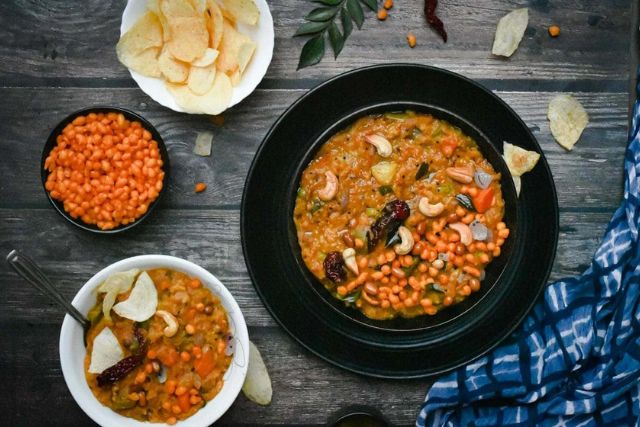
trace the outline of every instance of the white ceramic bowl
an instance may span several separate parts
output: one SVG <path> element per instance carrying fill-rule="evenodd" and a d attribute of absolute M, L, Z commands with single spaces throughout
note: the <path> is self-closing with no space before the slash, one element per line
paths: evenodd
<path fill-rule="evenodd" d="M 233 88 L 232 98 L 229 107 L 234 106 L 252 93 L 265 75 L 272 58 L 274 46 L 274 31 L 273 20 L 266 0 L 254 0 L 260 12 L 260 17 L 256 26 L 252 26 L 238 22 L 238 29 L 243 33 L 248 35 L 257 45 L 253 56 L 243 75 L 239 84 Z M 167 89 L 162 79 L 144 76 L 134 71 L 129 70 L 132 77 L 143 91 L 159 104 L 178 112 L 184 112 Z M 146 0 L 129 0 L 122 16 L 120 31 L 122 36 L 146 11 Z"/>
<path fill-rule="evenodd" d="M 95 288 L 112 273 L 136 268 L 144 270 L 161 267 L 183 272 L 197 278 L 217 296 L 228 313 L 230 328 L 234 338 L 235 351 L 229 368 L 224 376 L 224 384 L 218 395 L 192 416 L 177 423 L 178 426 L 187 427 L 209 426 L 224 414 L 234 401 L 239 393 L 247 373 L 249 353 L 249 341 L 246 323 L 238 305 L 230 293 L 217 278 L 203 268 L 188 261 L 176 257 L 160 255 L 144 255 L 125 259 L 108 266 L 93 276 L 79 291 L 71 303 L 85 315 L 96 302 Z M 59 345 L 62 370 L 66 383 L 72 395 L 83 411 L 97 423 L 105 427 L 144 427 L 165 425 L 138 421 L 121 415 L 100 403 L 95 397 L 89 387 L 84 375 L 84 360 L 86 351 L 83 340 L 83 330 L 78 322 L 66 314 L 62 325 Z"/>

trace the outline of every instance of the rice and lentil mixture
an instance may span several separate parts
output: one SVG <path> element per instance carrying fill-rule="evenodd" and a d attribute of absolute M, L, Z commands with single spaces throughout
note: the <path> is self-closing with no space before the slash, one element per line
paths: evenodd
<path fill-rule="evenodd" d="M 85 359 L 85 375 L 92 392 L 102 404 L 125 416 L 145 421 L 173 424 L 192 415 L 218 394 L 224 383 L 223 376 L 230 364 L 233 355 L 227 354 L 227 345 L 230 335 L 227 313 L 217 297 L 197 279 L 180 272 L 161 268 L 146 271 L 154 282 L 158 295 L 158 312 L 147 321 L 140 323 L 112 314 L 109 321 L 102 314 L 102 302 L 105 294 L 99 294 L 97 303 L 87 315 L 93 324 L 87 335 L 87 355 Z M 106 326 L 111 329 L 129 356 L 119 363 L 127 373 L 112 372 L 117 378 L 105 378 L 88 372 L 94 339 Z M 163 311 L 169 313 L 177 323 L 177 330 L 168 333 L 166 320 L 157 315 Z M 124 301 L 130 296 L 129 292 L 119 295 L 117 301 Z"/>
<path fill-rule="evenodd" d="M 324 285 L 333 296 L 358 309 L 371 319 L 433 315 L 444 308 L 460 302 L 480 289 L 485 267 L 499 254 L 510 231 L 503 222 L 504 204 L 500 184 L 500 176 L 483 156 L 474 140 L 452 125 L 431 115 L 408 112 L 364 116 L 347 129 L 336 134 L 324 144 L 302 174 L 293 215 L 302 256 L 307 267 Z"/>

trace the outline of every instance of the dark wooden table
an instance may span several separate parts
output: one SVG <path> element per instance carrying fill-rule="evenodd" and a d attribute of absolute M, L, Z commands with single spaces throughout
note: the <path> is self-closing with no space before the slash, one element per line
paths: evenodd
<path fill-rule="evenodd" d="M 217 128 L 207 117 L 174 113 L 156 104 L 138 88 L 114 55 L 124 1 L 13 0 L 0 3 L 0 255 L 18 247 L 35 258 L 69 300 L 93 273 L 119 259 L 140 254 L 162 253 L 182 257 L 202 265 L 221 279 L 238 300 L 248 322 L 251 338 L 261 348 L 273 382 L 273 403 L 261 408 L 240 396 L 219 424 L 320 424 L 335 410 L 351 402 L 378 406 L 395 424 L 412 424 L 430 381 L 388 381 L 366 378 L 331 366 L 300 347 L 270 318 L 249 281 L 240 246 L 239 205 L 247 170 L 264 134 L 282 111 L 315 84 L 355 67 L 386 62 L 415 62 L 443 67 L 480 81 L 513 107 L 530 127 L 546 154 L 556 182 L 560 207 L 560 238 L 552 279 L 579 273 L 585 268 L 622 194 L 622 165 L 627 131 L 632 69 L 632 17 L 636 14 L 629 0 L 552 1 L 548 0 L 440 0 L 439 13 L 449 29 L 450 40 L 446 45 L 424 24 L 420 1 L 397 0 L 386 22 L 379 22 L 369 13 L 362 32 L 355 30 L 337 61 L 329 55 L 316 67 L 295 71 L 302 40 L 290 37 L 313 4 L 303 0 L 270 1 L 276 32 L 274 59 L 264 80 L 252 96 L 224 114 L 225 124 Z M 39 163 L 43 144 L 50 130 L 70 111 L 97 104 L 126 107 L 141 113 L 156 126 L 166 141 L 171 159 L 171 184 L 165 199 L 149 220 L 131 232 L 116 236 L 96 236 L 72 227 L 49 206 L 40 182 Z M 73 400 L 62 378 L 58 354 L 59 331 L 63 315 L 60 310 L 19 278 L 2 261 L 0 271 L 0 426 L 91 425 L 91 421 Z M 590 123 L 576 148 L 568 153 L 552 139 L 546 117 L 548 101 L 557 92 L 570 92 L 582 102 L 590 116 Z M 529 27 L 517 53 L 507 61 L 491 57 L 490 50 L 497 20 L 515 7 L 529 7 Z M 215 141 L 211 158 L 196 157 L 191 151 L 197 131 L 213 130 Z M 561 25 L 562 35 L 552 40 L 545 31 L 551 23 Z M 410 50 L 404 38 L 408 30 L 417 35 L 418 45 Z M 193 186 L 198 181 L 209 183 L 206 193 L 194 195 Z"/>

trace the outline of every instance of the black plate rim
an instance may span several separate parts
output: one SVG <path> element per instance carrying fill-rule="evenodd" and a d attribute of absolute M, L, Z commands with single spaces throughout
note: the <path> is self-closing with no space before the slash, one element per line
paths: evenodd
<path fill-rule="evenodd" d="M 511 325 L 499 334 L 497 339 L 470 359 L 455 363 L 427 373 L 395 373 L 391 374 L 362 369 L 344 364 L 312 348 L 295 335 L 291 331 L 275 313 L 274 309 L 265 302 L 264 295 L 256 283 L 256 276 L 248 260 L 248 245 L 243 237 L 246 236 L 245 211 L 248 187 L 262 152 L 265 148 L 267 142 L 277 128 L 293 109 L 303 102 L 305 98 L 331 84 L 336 80 L 369 70 L 402 67 L 422 69 L 447 75 L 453 78 L 461 80 L 484 92 L 504 108 L 528 135 L 538 152 L 543 152 L 541 147 L 529 128 L 511 106 L 486 87 L 469 78 L 445 69 L 422 64 L 408 63 L 389 63 L 372 65 L 358 68 L 339 74 L 320 83 L 301 96 L 282 112 L 265 135 L 254 156 L 248 171 L 243 190 L 240 217 L 241 243 L 246 266 L 253 286 L 270 315 L 287 333 L 291 337 L 304 348 L 316 356 L 332 365 L 350 372 L 374 378 L 404 380 L 431 378 L 453 370 L 467 364 L 484 356 L 498 346 L 508 338 L 529 314 L 545 288 L 553 267 L 557 252 L 559 221 L 559 214 L 557 193 L 550 168 L 546 161 L 540 162 L 546 174 L 552 178 L 549 190 L 554 210 L 552 225 L 556 231 L 552 238 L 552 249 L 549 253 L 549 261 L 543 271 L 544 283 L 539 286 L 534 297 L 529 302 L 518 318 L 514 318 Z"/>
<path fill-rule="evenodd" d="M 97 234 L 110 235 L 120 233 L 129 230 L 144 221 L 152 212 L 159 203 L 165 193 L 168 186 L 170 166 L 169 157 L 166 146 L 158 130 L 146 119 L 137 112 L 124 108 L 120 107 L 101 105 L 86 107 L 75 111 L 67 115 L 54 127 L 45 141 L 40 162 L 40 170 L 42 185 L 44 191 L 49 202 L 58 213 L 67 221 L 77 227 L 85 231 Z M 67 124 L 71 123 L 77 116 L 100 112 L 119 112 L 125 115 L 129 119 L 140 121 L 144 128 L 151 132 L 158 145 L 163 164 L 163 170 L 165 174 L 163 180 L 163 187 L 155 201 L 150 204 L 146 213 L 131 223 L 108 230 L 102 230 L 95 226 L 86 224 L 79 219 L 73 219 L 64 209 L 61 202 L 54 200 L 45 187 L 46 180 L 49 173 L 44 167 L 44 163 L 50 152 L 56 145 L 55 139 Z"/>

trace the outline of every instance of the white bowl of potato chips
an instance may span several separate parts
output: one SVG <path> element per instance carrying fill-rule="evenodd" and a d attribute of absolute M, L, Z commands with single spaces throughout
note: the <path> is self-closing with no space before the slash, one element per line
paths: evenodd
<path fill-rule="evenodd" d="M 218 114 L 238 103 L 253 92 L 265 74 L 272 58 L 274 42 L 273 22 L 266 0 L 130 0 L 124 10 L 120 29 L 121 37 L 116 48 L 120 62 L 128 68 L 132 77 L 143 91 L 160 104 L 175 111 L 197 114 Z"/>

